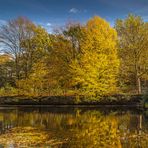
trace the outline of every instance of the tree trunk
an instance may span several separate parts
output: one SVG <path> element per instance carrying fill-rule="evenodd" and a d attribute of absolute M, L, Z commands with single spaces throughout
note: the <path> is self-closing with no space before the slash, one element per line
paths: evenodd
<path fill-rule="evenodd" d="M 141 136 L 142 130 L 142 115 L 140 113 L 139 118 L 139 133 Z"/>
<path fill-rule="evenodd" d="M 16 55 L 15 63 L 15 67 L 16 79 L 19 80 L 20 80 L 20 73 L 18 72 L 20 72 L 19 68 L 19 64 L 18 57 Z"/>
<path fill-rule="evenodd" d="M 139 77 L 137 79 L 137 93 L 140 94 L 142 93 L 141 85 L 141 81 Z"/>

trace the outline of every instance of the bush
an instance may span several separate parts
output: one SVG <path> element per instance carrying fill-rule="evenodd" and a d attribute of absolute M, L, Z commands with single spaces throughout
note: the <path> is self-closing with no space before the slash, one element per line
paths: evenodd
<path fill-rule="evenodd" d="M 18 89 L 13 87 L 8 84 L 4 85 L 6 86 L 0 88 L 0 96 L 9 96 L 7 95 L 11 96 L 15 96 L 19 94 L 19 90 Z"/>

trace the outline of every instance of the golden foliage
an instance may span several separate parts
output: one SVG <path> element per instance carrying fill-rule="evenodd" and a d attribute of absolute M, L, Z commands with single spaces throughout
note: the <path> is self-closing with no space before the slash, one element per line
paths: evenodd
<path fill-rule="evenodd" d="M 78 85 L 82 91 L 86 95 L 105 95 L 115 91 L 116 82 L 116 78 L 118 74 L 119 60 L 117 54 L 117 50 L 116 46 L 117 36 L 116 31 L 112 28 L 110 26 L 106 21 L 99 17 L 95 17 L 88 21 L 88 22 L 84 28 L 84 32 L 85 36 L 82 42 L 81 43 L 81 48 L 82 52 L 77 58 L 72 61 L 71 67 L 71 71 L 73 75 L 72 80 L 73 85 Z"/>

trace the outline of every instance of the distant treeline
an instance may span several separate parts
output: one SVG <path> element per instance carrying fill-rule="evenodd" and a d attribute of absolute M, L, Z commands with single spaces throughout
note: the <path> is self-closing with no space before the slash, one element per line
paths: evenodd
<path fill-rule="evenodd" d="M 143 21 L 143 19 L 139 16 L 129 14 L 124 20 L 118 19 L 113 27 L 106 21 L 98 16 L 95 16 L 89 20 L 86 24 L 74 23 L 69 23 L 59 30 L 51 34 L 50 34 L 42 27 L 35 24 L 26 18 L 20 17 L 9 21 L 0 27 L 0 48 L 1 52 L 0 57 L 0 96 L 24 95 L 26 96 L 77 95 L 82 95 L 89 96 L 93 99 L 98 98 L 105 95 L 109 95 L 125 93 L 132 94 L 134 93 L 139 94 L 146 92 L 148 84 L 148 23 Z"/>

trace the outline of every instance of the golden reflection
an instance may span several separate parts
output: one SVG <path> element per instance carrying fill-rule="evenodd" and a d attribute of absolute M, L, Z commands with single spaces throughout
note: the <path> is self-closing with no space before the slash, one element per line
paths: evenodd
<path fill-rule="evenodd" d="M 71 130 L 71 138 L 69 141 L 68 146 L 70 147 L 77 148 L 77 147 L 81 148 L 86 147 L 84 148 L 96 147 L 94 148 L 105 147 L 116 147 L 120 148 L 121 147 L 120 138 L 118 132 L 117 125 L 117 121 L 111 117 L 105 117 L 98 112 L 94 111 L 85 112 L 85 113 L 81 115 L 80 114 L 76 117 L 75 122 L 72 129 Z"/>
<path fill-rule="evenodd" d="M 0 127 L 2 134 L 0 134 L 0 143 L 6 147 L 19 147 L 19 145 L 26 147 L 52 147 L 77 148 L 103 148 L 101 147 L 110 148 L 125 148 L 129 147 L 130 148 L 137 147 L 146 148 L 148 144 L 148 127 L 147 123 L 148 119 L 145 114 L 137 114 L 126 111 L 126 112 L 111 111 L 106 114 L 98 110 L 92 110 L 84 111 L 80 109 L 75 109 L 75 111 L 71 113 L 67 111 L 67 113 L 59 112 L 55 112 L 47 111 L 43 112 L 37 111 L 31 111 L 27 112 L 23 111 L 5 112 L 0 112 Z M 9 125 L 10 129 L 9 128 L 4 131 L 2 127 Z"/>
<path fill-rule="evenodd" d="M 57 139 L 56 138 L 53 134 L 43 130 L 30 127 L 16 127 L 18 128 L 13 128 L 0 136 L 0 144 L 2 144 L 7 147 L 12 147 L 10 146 L 19 147 L 30 147 L 46 145 L 55 146 L 62 145 L 60 144 L 64 143 Z"/>

